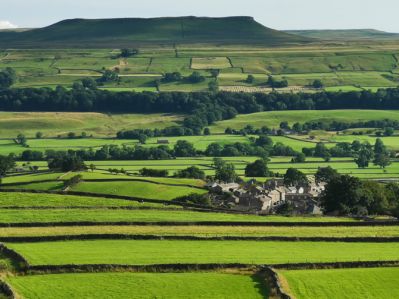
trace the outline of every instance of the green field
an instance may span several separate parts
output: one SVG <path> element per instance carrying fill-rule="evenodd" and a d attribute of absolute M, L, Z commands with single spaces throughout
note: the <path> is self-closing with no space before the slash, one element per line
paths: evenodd
<path fill-rule="evenodd" d="M 24 256 L 31 265 L 93 264 L 120 264 L 143 265 L 156 264 L 195 263 L 199 264 L 210 263 L 276 264 L 283 263 L 351 261 L 390 260 L 399 260 L 399 243 L 357 243 L 303 242 L 235 241 L 185 241 L 131 240 L 97 240 L 95 241 L 68 241 L 29 243 L 7 243 L 8 247 L 13 249 Z"/>
<path fill-rule="evenodd" d="M 146 235 L 169 236 L 186 236 L 209 237 L 223 237 L 227 236 L 244 237 L 342 237 L 399 237 L 399 227 L 395 226 L 379 227 L 380 226 L 360 227 L 343 227 L 339 226 L 325 227 L 309 227 L 301 226 L 297 227 L 259 226 L 168 226 L 147 225 L 143 226 L 103 225 L 97 226 L 77 226 L 71 227 L 65 226 L 47 227 L 43 228 L 39 227 L 28 227 L 20 228 L 16 227 L 4 228 L 0 228 L 0 237 L 21 236 L 50 236 L 102 234 Z"/>
<path fill-rule="evenodd" d="M 0 209 L 0 222 L 5 223 L 33 223 L 41 222 L 45 223 L 52 222 L 58 223 L 69 222 L 82 222 L 82 221 L 111 223 L 116 222 L 142 222 L 146 223 L 161 222 L 205 222 L 209 221 L 224 222 L 239 222 L 243 221 L 258 222 L 328 222 L 355 221 L 350 218 L 324 217 L 295 217 L 275 216 L 263 217 L 254 215 L 236 214 L 231 214 L 204 212 L 198 212 L 187 210 L 181 210 L 171 211 L 167 209 L 135 209 L 137 210 L 100 208 L 92 209 L 73 209 L 73 214 L 70 209 L 56 208 L 43 210 L 33 209 L 14 209 L 9 208 L 5 209 Z"/>
<path fill-rule="evenodd" d="M 327 90 L 356 90 L 395 87 L 399 81 L 399 74 L 395 73 L 397 62 L 394 57 L 398 52 L 397 47 L 390 45 L 375 46 L 366 42 L 364 46 L 347 45 L 343 47 L 337 47 L 333 45 L 304 45 L 288 48 L 251 47 L 244 44 L 226 47 L 208 45 L 184 46 L 180 45 L 159 47 L 142 47 L 139 54 L 130 58 L 116 58 L 118 50 L 105 49 L 99 50 L 8 50 L 0 61 L 0 68 L 13 67 L 20 77 L 14 87 L 46 87 L 55 88 L 58 84 L 68 87 L 86 77 L 98 78 L 105 69 L 118 70 L 120 77 L 119 82 L 109 82 L 100 88 L 115 91 L 182 91 L 191 92 L 208 90 L 210 70 L 219 70 L 218 82 L 220 86 L 244 86 L 253 87 L 265 85 L 269 74 L 274 75 L 276 79 L 286 79 L 291 87 L 305 87 L 311 85 L 314 80 L 320 79 Z M 179 72 L 185 77 L 197 70 L 208 78 L 204 83 L 194 84 L 184 82 L 161 83 L 158 88 L 156 82 L 165 72 Z M 255 75 L 255 80 L 251 83 L 244 82 L 249 74 Z M 146 38 L 154 33 L 146 33 Z"/>
<path fill-rule="evenodd" d="M 371 298 L 376 299 L 397 298 L 399 295 L 399 268 L 369 268 L 361 269 L 338 269 L 316 270 L 300 270 L 278 271 L 286 279 L 290 293 L 294 295 L 296 299 L 316 299 L 339 298 L 350 298 L 356 299 Z"/>
<path fill-rule="evenodd" d="M 291 125 L 297 122 L 302 123 L 310 121 L 316 121 L 331 122 L 335 121 L 346 122 L 355 122 L 373 120 L 381 120 L 386 119 L 395 120 L 399 120 L 399 111 L 387 110 L 320 110 L 311 110 L 307 111 L 277 111 L 253 113 L 254 114 L 239 115 L 234 119 L 217 122 L 216 124 L 211 127 L 212 133 L 222 133 L 225 129 L 229 127 L 233 129 L 242 129 L 247 125 L 251 125 L 258 129 L 264 126 L 271 128 L 279 128 L 280 122 L 287 121 Z"/>
<path fill-rule="evenodd" d="M 216 299 L 231 298 L 241 299 L 246 298 L 260 299 L 267 295 L 267 288 L 259 278 L 248 275 L 213 273 L 86 273 L 84 274 L 64 274 L 42 275 L 22 276 L 12 277 L 7 280 L 18 293 L 27 299 L 78 298 L 101 298 L 105 299 L 112 298 L 118 299 L 123 298 L 134 298 L 138 299 L 149 298 L 178 298 L 182 299 L 189 298 L 212 298 Z"/>
<path fill-rule="evenodd" d="M 166 185 L 143 182 L 83 182 L 75 186 L 70 190 L 74 191 L 89 192 L 93 193 L 117 195 L 131 196 L 133 197 L 164 200 L 169 200 L 193 193 L 203 194 L 208 191 L 187 187 Z"/>
<path fill-rule="evenodd" d="M 79 196 L 67 195 L 45 194 L 21 193 L 6 193 L 0 192 L 0 208 L 22 208 L 26 207 L 37 208 L 70 208 L 75 207 L 96 209 L 96 208 L 119 207 L 143 208 L 158 207 L 162 207 L 164 208 L 169 207 L 158 204 L 146 203 L 140 203 L 133 201 L 122 200 L 97 197 Z M 170 206 L 174 208 L 178 208 L 178 206 Z"/>
<path fill-rule="evenodd" d="M 38 131 L 42 132 L 45 137 L 56 137 L 59 135 L 65 135 L 71 131 L 79 135 L 84 131 L 89 135 L 92 134 L 97 137 L 102 137 L 109 136 L 114 137 L 117 131 L 126 129 L 163 128 L 176 125 L 183 118 L 179 116 L 166 114 L 109 114 L 95 113 L 41 112 L 0 112 L 0 136 L 3 138 L 15 138 L 19 133 L 23 133 L 28 137 L 33 138 Z"/>

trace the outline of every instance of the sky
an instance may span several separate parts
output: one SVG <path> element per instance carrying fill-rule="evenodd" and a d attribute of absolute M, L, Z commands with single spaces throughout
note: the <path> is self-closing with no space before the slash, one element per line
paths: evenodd
<path fill-rule="evenodd" d="M 252 16 L 258 21 L 268 27 L 281 30 L 294 29 L 355 29 L 370 28 L 399 33 L 399 20 L 398 16 L 399 6 L 399 0 L 262 0 L 138 0 L 114 0 L 110 1 L 98 0 L 0 0 L 5 3 L 0 11 L 0 29 L 18 27 L 22 28 L 43 27 L 64 19 L 75 18 L 99 18 L 142 17 L 183 16 L 187 15 L 216 17 L 246 15 L 244 16 Z"/>

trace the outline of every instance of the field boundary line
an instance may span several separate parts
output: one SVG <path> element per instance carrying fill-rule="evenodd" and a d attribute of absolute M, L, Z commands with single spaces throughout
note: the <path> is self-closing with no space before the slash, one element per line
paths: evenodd
<path fill-rule="evenodd" d="M 18 236 L 0 237 L 0 242 L 25 243 L 47 242 L 81 240 L 165 240 L 188 241 L 245 241 L 268 242 L 278 241 L 279 242 L 336 242 L 357 243 L 361 242 L 370 243 L 395 243 L 399 242 L 399 237 L 375 237 L 377 238 L 369 237 L 348 237 L 350 238 L 342 237 L 343 238 L 335 237 L 302 237 L 304 238 L 278 236 L 274 237 L 263 237 L 241 236 L 206 236 L 182 235 L 158 235 L 136 234 L 81 234 L 77 235 L 70 235 L 30 236 Z"/>
<path fill-rule="evenodd" d="M 0 222 L 0 227 L 43 227 L 66 226 L 151 226 L 149 225 L 158 226 L 239 226 L 254 227 L 258 226 L 265 227 L 271 226 L 280 227 L 335 227 L 339 226 L 344 227 L 346 226 L 353 227 L 382 226 L 399 226 L 399 221 L 383 222 L 326 222 L 260 222 L 252 221 L 254 222 L 226 221 L 227 222 L 219 221 L 202 221 L 198 222 L 178 221 L 155 221 L 153 222 L 137 221 L 70 221 L 64 222 L 60 221 L 61 222 Z"/>
<path fill-rule="evenodd" d="M 149 180 L 145 179 L 132 179 L 128 178 L 130 179 L 84 179 L 81 181 L 86 182 L 140 182 L 149 183 L 157 185 L 161 185 L 177 187 L 185 187 L 203 190 L 207 190 L 203 187 L 187 184 L 175 184 L 159 182 Z M 27 185 L 37 183 L 41 183 L 58 182 L 63 181 L 63 177 L 64 177 L 72 172 L 68 172 L 61 175 L 54 180 L 43 180 L 27 181 L 21 182 L 5 183 L 0 186 L 14 186 Z M 102 170 L 106 170 L 104 169 L 99 169 Z"/>
<path fill-rule="evenodd" d="M 8 299 L 17 299 L 19 298 L 12 288 L 6 281 L 2 280 L 0 280 L 0 293 L 6 295 Z"/>
<path fill-rule="evenodd" d="M 196 204 L 186 203 L 170 200 L 163 200 L 143 198 L 129 196 L 95 193 L 75 191 L 53 191 L 45 190 L 23 189 L 0 189 L 0 193 L 20 193 L 43 194 L 50 194 L 72 196 L 81 196 L 101 198 L 110 199 L 118 199 L 128 201 L 133 201 L 141 203 L 149 203 L 169 205 L 176 206 L 180 206 L 187 209 L 191 211 L 207 212 L 216 213 L 223 213 L 241 215 L 256 215 L 252 213 L 246 213 L 239 211 L 234 211 L 225 209 L 217 208 L 210 208 L 209 206 L 205 206 Z"/>
<path fill-rule="evenodd" d="M 320 269 L 334 269 L 357 268 L 397 267 L 399 267 L 399 260 L 387 260 L 385 261 L 373 261 L 351 262 L 312 263 L 278 264 L 272 264 L 268 265 L 264 264 L 242 264 L 238 263 L 224 264 L 210 263 L 212 264 L 177 264 L 173 263 L 169 264 L 151 264 L 147 265 L 121 264 L 72 264 L 50 265 L 32 265 L 25 269 L 28 274 L 57 273 L 80 273 L 103 272 L 116 272 L 121 271 L 144 272 L 167 272 L 216 270 L 229 269 L 250 269 L 248 268 L 263 270 L 270 268 L 274 270 L 297 270 Z"/>

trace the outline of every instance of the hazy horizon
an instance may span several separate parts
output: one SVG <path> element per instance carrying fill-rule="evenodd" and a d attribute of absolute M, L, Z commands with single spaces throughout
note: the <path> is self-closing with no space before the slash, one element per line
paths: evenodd
<path fill-rule="evenodd" d="M 160 0 L 153 0 L 136 4 L 132 1 L 126 0 L 116 0 L 102 4 L 93 0 L 38 0 L 34 1 L 28 0 L 14 0 L 7 4 L 7 10 L 0 10 L 0 29 L 17 27 L 24 28 L 44 27 L 65 19 L 78 18 L 124 18 L 135 17 L 139 18 L 162 17 L 194 16 L 215 17 L 238 16 L 252 16 L 259 22 L 268 27 L 280 30 L 302 30 L 329 29 L 333 30 L 346 29 L 373 29 L 391 32 L 399 32 L 399 22 L 391 22 L 397 18 L 396 13 L 399 8 L 399 2 L 392 0 L 382 0 L 377 2 L 368 0 L 338 0 L 322 5 L 316 0 L 297 1 L 293 0 L 268 1 L 264 0 L 248 0 L 243 3 L 235 3 L 225 0 L 212 1 L 204 0 L 200 2 L 189 0 L 182 3 L 178 0 L 171 0 L 167 2 Z"/>

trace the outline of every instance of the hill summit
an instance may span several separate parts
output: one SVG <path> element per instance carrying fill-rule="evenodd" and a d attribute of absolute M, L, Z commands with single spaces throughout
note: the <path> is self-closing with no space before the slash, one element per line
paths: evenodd
<path fill-rule="evenodd" d="M 185 44 L 196 43 L 225 44 L 241 44 L 278 45 L 307 42 L 308 38 L 290 34 L 268 28 L 257 22 L 251 17 L 232 17 L 218 18 L 196 17 L 172 17 L 168 18 L 151 18 L 147 19 L 141 18 L 99 19 L 71 19 L 62 21 L 47 27 L 21 32 L 0 32 L 0 47 L 46 47 L 50 46 L 61 47 L 73 46 L 78 47 L 118 47 L 145 44 L 168 44 L 181 43 Z"/>

